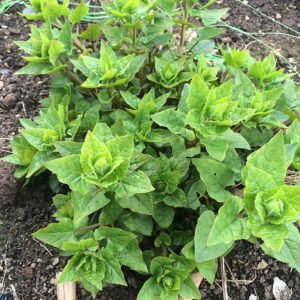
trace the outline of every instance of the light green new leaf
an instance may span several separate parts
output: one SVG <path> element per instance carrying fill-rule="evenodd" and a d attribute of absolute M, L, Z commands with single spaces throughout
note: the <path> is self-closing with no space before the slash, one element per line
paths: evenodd
<path fill-rule="evenodd" d="M 200 263 L 201 262 L 209 261 L 213 259 L 217 258 L 223 255 L 232 247 L 233 243 L 228 243 L 226 244 L 222 243 L 212 246 L 208 246 L 207 243 L 209 235 L 214 223 L 215 217 L 214 213 L 211 211 L 204 211 L 200 216 L 196 228 L 194 240 L 195 248 L 195 254 L 196 262 Z"/>
<path fill-rule="evenodd" d="M 107 205 L 110 201 L 105 195 L 104 192 L 98 191 L 94 194 L 89 193 L 84 195 L 78 192 L 72 192 L 72 200 L 74 211 L 74 222 L 78 224 L 79 223 L 87 216 Z"/>
<path fill-rule="evenodd" d="M 99 246 L 98 242 L 91 238 L 83 240 L 79 240 L 81 241 L 75 243 L 73 242 L 65 242 L 62 247 L 64 251 L 73 252 L 81 252 L 86 250 L 95 251 L 97 250 Z"/>
<path fill-rule="evenodd" d="M 234 178 L 235 176 L 233 170 L 224 164 L 211 159 L 201 158 L 197 158 L 192 160 L 193 163 L 196 167 L 199 173 L 202 180 L 206 186 L 209 196 L 216 200 L 220 202 L 224 202 L 232 194 L 224 189 L 227 186 L 234 185 Z"/>
<path fill-rule="evenodd" d="M 112 163 L 112 157 L 110 152 L 106 145 L 95 137 L 94 134 L 89 131 L 87 134 L 81 150 L 80 161 L 82 168 L 83 172 L 87 175 L 97 175 L 98 173 L 103 176 Z"/>
<path fill-rule="evenodd" d="M 89 192 L 92 186 L 82 177 L 82 168 L 80 162 L 80 155 L 70 155 L 61 158 L 50 161 L 45 164 L 46 168 L 52 172 L 57 175 L 58 179 L 63 183 L 67 184 L 73 190 L 85 194 Z"/>
<path fill-rule="evenodd" d="M 68 8 L 64 6 L 51 1 L 49 1 L 49 2 L 45 7 L 42 12 L 44 20 L 48 20 L 53 21 L 59 17 L 62 16 L 68 16 L 70 12 Z"/>
<path fill-rule="evenodd" d="M 205 26 L 208 26 L 213 25 L 219 22 L 223 16 L 227 13 L 228 9 L 229 8 L 225 8 L 223 9 L 215 9 L 209 10 L 207 9 L 200 12 L 200 16 L 202 21 Z"/>
<path fill-rule="evenodd" d="M 295 222 L 299 220 L 300 208 L 300 186 L 281 186 L 279 187 L 274 187 L 258 194 L 255 199 L 255 207 L 259 217 L 261 221 L 268 223 L 277 224 L 284 224 L 288 222 Z"/>
<path fill-rule="evenodd" d="M 73 231 L 74 227 L 73 225 L 73 221 L 68 219 L 65 219 L 58 223 L 52 223 L 50 224 L 46 227 L 39 230 L 33 234 L 33 236 L 41 241 L 57 248 L 61 248 L 64 242 L 75 242 L 76 238 Z"/>
<path fill-rule="evenodd" d="M 280 251 L 284 243 L 284 240 L 288 237 L 289 233 L 289 229 L 288 229 L 287 225 L 283 224 L 266 224 L 262 223 L 258 217 L 259 216 L 254 216 L 254 218 L 251 214 L 248 219 L 248 224 L 247 222 L 248 227 L 252 230 L 252 234 L 257 237 L 261 238 L 265 243 L 266 246 L 276 252 Z"/>
<path fill-rule="evenodd" d="M 89 7 L 85 2 L 84 0 L 81 0 L 79 5 L 73 10 L 69 16 L 69 21 L 74 24 L 79 23 L 88 13 Z"/>
<path fill-rule="evenodd" d="M 60 54 L 64 52 L 64 45 L 61 41 L 57 40 L 51 40 L 50 42 L 49 51 L 48 49 L 49 56 L 49 60 L 55 67 L 57 59 L 58 58 Z"/>
<path fill-rule="evenodd" d="M 242 175 L 244 182 L 248 175 L 248 170 L 250 166 L 253 166 L 260 169 L 271 175 L 274 181 L 278 185 L 283 185 L 286 173 L 286 158 L 284 141 L 282 132 L 280 132 L 267 143 L 258 150 L 248 157 L 246 165 L 242 171 Z M 249 178 L 250 181 L 253 178 Z"/>
<path fill-rule="evenodd" d="M 272 175 L 269 174 L 262 169 L 253 166 L 249 166 L 247 170 L 248 174 L 245 181 L 245 186 L 244 194 L 245 198 L 253 201 L 256 196 L 259 192 L 262 192 L 267 190 L 272 187 L 276 186 L 275 180 L 274 182 Z"/>
<path fill-rule="evenodd" d="M 287 128 L 286 133 L 286 138 L 288 143 L 300 143 L 300 123 L 298 119 L 295 119 L 293 123 Z"/>
<path fill-rule="evenodd" d="M 149 178 L 144 172 L 140 171 L 134 171 L 118 183 L 114 189 L 114 190 L 118 196 L 119 197 L 130 197 L 136 194 L 141 194 L 150 192 L 154 190 L 154 189 Z"/>
<path fill-rule="evenodd" d="M 209 89 L 208 87 L 199 75 L 195 75 L 191 81 L 189 95 L 187 99 L 187 106 L 189 110 L 194 110 L 192 109 L 200 110 L 200 112 L 204 108 L 208 94 L 209 94 Z"/>
<path fill-rule="evenodd" d="M 225 243 L 225 244 L 233 242 L 237 240 L 244 239 L 248 239 L 251 234 L 251 230 L 247 227 L 247 223 L 246 219 L 239 219 L 238 215 L 243 208 L 242 202 L 240 198 L 232 196 L 225 201 L 225 203 L 219 211 L 209 235 L 207 242 L 207 246 L 212 246 L 221 243 Z"/>
<path fill-rule="evenodd" d="M 280 261 L 289 264 L 290 268 L 295 268 L 299 273 L 300 271 L 300 235 L 298 230 L 294 225 L 290 224 L 288 226 L 289 231 L 289 235 L 288 236 L 285 240 L 283 245 L 280 251 L 275 251 L 267 247 L 265 244 L 261 245 L 262 248 L 267 255 L 271 256 Z"/>

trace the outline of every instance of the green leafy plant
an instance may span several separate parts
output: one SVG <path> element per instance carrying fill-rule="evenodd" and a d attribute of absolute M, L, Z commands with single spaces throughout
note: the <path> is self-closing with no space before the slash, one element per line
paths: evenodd
<path fill-rule="evenodd" d="M 49 97 L 42 100 L 40 114 L 32 119 L 22 119 L 20 135 L 13 138 L 11 144 L 14 153 L 2 159 L 18 165 L 15 177 L 29 179 L 47 170 L 52 173 L 51 186 L 56 194 L 53 199 L 56 210 L 56 221 L 34 233 L 34 237 L 60 250 L 69 260 L 58 282 L 79 281 L 94 297 L 107 284 L 127 284 L 123 272 L 125 267 L 148 277 L 138 295 L 138 300 L 187 298 L 200 300 L 200 293 L 192 278 L 193 273 L 199 272 L 212 284 L 218 267 L 218 259 L 228 254 L 239 239 L 259 244 L 266 253 L 300 271 L 300 235 L 295 223 L 299 222 L 300 208 L 299 185 L 285 185 L 287 173 L 300 169 L 299 88 L 283 70 L 276 71 L 276 60 L 272 54 L 262 61 L 256 60 L 245 50 L 221 49 L 218 59 L 210 54 L 215 47 L 212 39 L 223 32 L 218 23 L 227 9 L 211 10 L 212 0 L 201 6 L 197 1 L 188 0 L 178 1 L 115 0 L 104 3 L 102 7 L 105 17 L 95 23 L 87 24 L 81 21 L 89 14 L 89 4 L 83 1 L 75 8 L 67 1 L 45 0 L 30 0 L 30 6 L 21 14 L 30 20 L 39 20 L 39 25 L 32 25 L 30 39 L 16 43 L 26 54 L 27 64 L 17 74 L 52 74 Z"/>

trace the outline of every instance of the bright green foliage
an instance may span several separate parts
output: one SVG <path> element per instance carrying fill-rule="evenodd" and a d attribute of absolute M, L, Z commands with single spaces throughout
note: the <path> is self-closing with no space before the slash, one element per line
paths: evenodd
<path fill-rule="evenodd" d="M 53 74 L 49 96 L 41 101 L 40 114 L 32 119 L 22 119 L 20 134 L 11 139 L 12 153 L 2 160 L 18 165 L 15 175 L 28 181 L 46 170 L 51 174 L 51 186 L 56 194 L 53 199 L 55 209 L 55 221 L 32 235 L 43 242 L 59 249 L 69 260 L 58 282 L 79 281 L 94 297 L 107 284 L 125 284 L 124 267 L 148 277 L 138 295 L 138 300 L 176 300 L 180 297 L 200 300 L 200 294 L 192 279 L 193 273 L 200 272 L 208 282 L 213 283 L 218 267 L 218 259 L 231 251 L 238 240 L 260 243 L 264 252 L 300 271 L 300 249 L 298 228 L 292 224 L 300 221 L 300 186 L 286 184 L 287 174 L 300 170 L 300 89 L 283 70 L 277 71 L 274 55 L 270 55 L 262 61 L 253 59 L 248 51 L 235 49 L 219 50 L 219 56 L 211 56 L 215 44 L 211 39 L 224 32 L 220 21 L 227 9 L 212 10 L 208 8 L 216 1 L 172 0 L 162 1 L 121 0 L 103 1 L 103 20 L 81 26 L 89 11 L 89 4 L 82 0 L 75 6 L 68 1 L 46 0 L 31 0 L 25 17 L 31 20 L 39 20 L 38 26 L 32 25 L 29 40 L 15 42 L 27 54 L 24 58 L 28 63 L 17 74 Z M 193 37 L 188 39 L 187 28 Z"/>

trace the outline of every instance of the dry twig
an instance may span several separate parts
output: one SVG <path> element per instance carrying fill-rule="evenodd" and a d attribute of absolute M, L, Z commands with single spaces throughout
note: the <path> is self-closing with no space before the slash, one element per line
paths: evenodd
<path fill-rule="evenodd" d="M 227 292 L 227 279 L 225 267 L 225 261 L 224 257 L 221 257 L 220 260 L 221 269 L 222 281 L 223 298 L 225 300 L 229 300 Z"/>

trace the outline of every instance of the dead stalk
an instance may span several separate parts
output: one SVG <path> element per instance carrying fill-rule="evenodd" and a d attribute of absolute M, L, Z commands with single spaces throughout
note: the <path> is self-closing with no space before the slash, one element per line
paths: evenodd
<path fill-rule="evenodd" d="M 225 261 L 223 256 L 222 258 L 220 258 L 221 271 L 222 277 L 222 282 L 223 298 L 225 300 L 229 300 L 227 292 L 227 279 L 225 267 Z"/>

